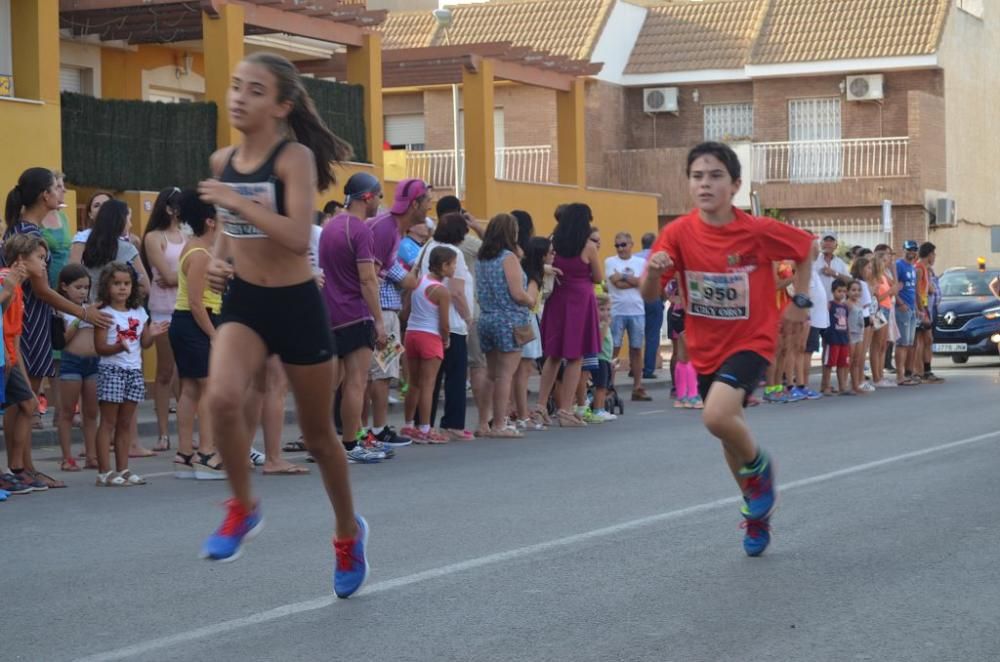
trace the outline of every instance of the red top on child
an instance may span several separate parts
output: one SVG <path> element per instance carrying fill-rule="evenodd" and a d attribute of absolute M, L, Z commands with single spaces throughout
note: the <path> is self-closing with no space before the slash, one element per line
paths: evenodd
<path fill-rule="evenodd" d="M 780 310 L 773 304 L 776 286 L 772 262 L 789 259 L 799 263 L 808 259 L 814 238 L 809 233 L 771 218 L 752 216 L 734 207 L 732 221 L 718 227 L 702 220 L 697 209 L 671 222 L 663 229 L 650 251 L 650 255 L 663 251 L 669 255 L 674 265 L 661 276 L 661 289 L 679 273 L 687 314 L 685 329 L 690 358 L 698 374 L 715 373 L 727 358 L 740 351 L 752 351 L 773 362 Z"/>

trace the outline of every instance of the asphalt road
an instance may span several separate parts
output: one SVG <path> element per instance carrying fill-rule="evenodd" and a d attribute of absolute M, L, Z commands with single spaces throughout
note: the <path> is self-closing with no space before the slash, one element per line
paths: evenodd
<path fill-rule="evenodd" d="M 237 563 L 213 564 L 195 558 L 202 538 L 221 522 L 226 483 L 175 481 L 166 458 L 136 461 L 135 468 L 151 477 L 149 486 L 119 490 L 94 488 L 91 472 L 69 476 L 70 489 L 18 497 L 0 505 L 4 537 L 0 658 L 7 660 L 499 660 L 634 661 L 787 660 L 996 660 L 1000 654 L 1000 530 L 997 526 L 1000 368 L 980 365 L 942 369 L 947 384 L 884 391 L 868 396 L 750 409 L 751 424 L 776 461 L 782 496 L 771 549 L 757 560 L 742 554 L 736 491 L 715 443 L 700 426 L 697 412 L 668 410 L 662 390 L 654 403 L 628 406 L 624 419 L 604 426 L 533 434 L 525 440 L 488 440 L 401 449 L 394 461 L 351 469 L 357 503 L 370 522 L 372 575 L 363 592 L 346 602 L 331 597 L 331 516 L 317 476 L 256 478 L 267 524 Z"/>

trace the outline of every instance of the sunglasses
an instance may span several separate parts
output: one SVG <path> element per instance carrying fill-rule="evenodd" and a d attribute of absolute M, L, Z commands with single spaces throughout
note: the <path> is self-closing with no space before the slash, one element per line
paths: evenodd
<path fill-rule="evenodd" d="M 628 243 L 616 243 L 615 242 L 614 247 L 619 249 L 628 247 Z"/>

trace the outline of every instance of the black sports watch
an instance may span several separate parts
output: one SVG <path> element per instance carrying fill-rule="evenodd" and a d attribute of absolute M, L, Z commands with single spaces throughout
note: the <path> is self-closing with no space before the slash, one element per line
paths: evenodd
<path fill-rule="evenodd" d="M 813 307 L 813 303 L 811 299 L 807 296 L 803 294 L 799 293 L 792 296 L 792 303 L 797 307 L 801 309 L 807 309 Z"/>

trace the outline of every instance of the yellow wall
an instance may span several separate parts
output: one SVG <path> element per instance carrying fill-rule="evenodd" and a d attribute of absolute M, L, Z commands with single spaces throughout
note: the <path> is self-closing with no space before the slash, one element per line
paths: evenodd
<path fill-rule="evenodd" d="M 203 53 L 197 53 L 155 45 L 141 45 L 134 51 L 109 48 L 101 48 L 101 94 L 103 98 L 113 99 L 142 100 L 142 72 L 165 66 L 182 66 L 185 52 L 193 57 L 192 71 L 204 77 L 205 72 Z"/>
<path fill-rule="evenodd" d="M 658 231 L 657 208 L 657 196 L 646 194 L 594 189 L 581 189 L 571 186 L 544 184 L 534 184 L 497 181 L 498 207 L 494 212 L 522 209 L 529 212 L 533 218 L 536 234 L 545 235 L 551 233 L 555 226 L 554 211 L 559 204 L 578 202 L 588 204 L 593 212 L 595 225 L 600 229 L 602 236 L 602 257 L 608 257 L 614 254 L 613 237 L 616 232 L 625 231 L 630 232 L 637 246 L 643 233 Z"/>

